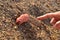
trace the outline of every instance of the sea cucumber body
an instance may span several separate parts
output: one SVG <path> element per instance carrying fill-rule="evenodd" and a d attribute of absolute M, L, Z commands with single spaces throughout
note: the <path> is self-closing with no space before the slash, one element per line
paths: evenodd
<path fill-rule="evenodd" d="M 42 25 L 47 26 L 47 25 L 42 22 L 42 21 L 37 19 L 31 15 L 27 14 L 23 14 L 17 18 L 16 22 L 20 24 L 24 23 L 25 22 L 31 23 L 32 24 L 36 26 L 40 26 L 41 28 L 41 25 L 44 26 Z"/>

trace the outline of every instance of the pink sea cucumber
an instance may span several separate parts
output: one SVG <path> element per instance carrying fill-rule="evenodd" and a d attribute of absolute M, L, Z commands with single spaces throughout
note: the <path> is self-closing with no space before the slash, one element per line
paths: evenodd
<path fill-rule="evenodd" d="M 21 23 L 27 22 L 32 24 L 36 26 L 42 26 L 40 25 L 44 26 L 43 25 L 47 27 L 47 25 L 42 22 L 42 21 L 37 19 L 31 15 L 27 13 L 21 15 L 16 19 L 16 23 L 23 24 Z"/>

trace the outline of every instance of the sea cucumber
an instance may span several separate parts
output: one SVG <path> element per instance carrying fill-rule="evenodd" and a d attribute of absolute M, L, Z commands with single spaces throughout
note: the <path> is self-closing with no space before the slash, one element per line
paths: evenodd
<path fill-rule="evenodd" d="M 25 22 L 27 22 L 31 23 L 36 26 L 42 26 L 40 25 L 49 26 L 45 24 L 42 22 L 42 21 L 37 19 L 31 15 L 26 13 L 27 14 L 23 14 L 19 16 L 16 20 L 17 23 L 21 24 Z"/>

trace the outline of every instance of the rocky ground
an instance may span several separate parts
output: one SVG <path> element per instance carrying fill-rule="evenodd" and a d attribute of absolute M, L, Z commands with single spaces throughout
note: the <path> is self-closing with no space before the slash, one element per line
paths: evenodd
<path fill-rule="evenodd" d="M 24 13 L 28 13 L 35 17 L 42 15 L 46 13 L 55 12 L 60 10 L 60 0 L 0 0 L 0 40 L 60 40 L 60 31 L 52 28 L 49 22 L 50 20 L 51 19 L 43 20 L 44 23 L 48 25 L 49 26 L 45 26 L 41 24 L 43 26 L 38 27 L 34 25 L 27 22 L 22 24 L 22 25 L 17 24 L 16 22 L 16 18 L 20 16 L 20 15 Z"/>

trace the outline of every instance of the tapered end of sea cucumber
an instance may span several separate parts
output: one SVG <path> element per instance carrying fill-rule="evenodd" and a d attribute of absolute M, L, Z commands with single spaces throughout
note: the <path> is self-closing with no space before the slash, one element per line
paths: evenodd
<path fill-rule="evenodd" d="M 20 15 L 16 20 L 16 24 L 17 23 L 21 24 L 28 21 L 29 19 L 29 14 L 24 14 Z"/>

